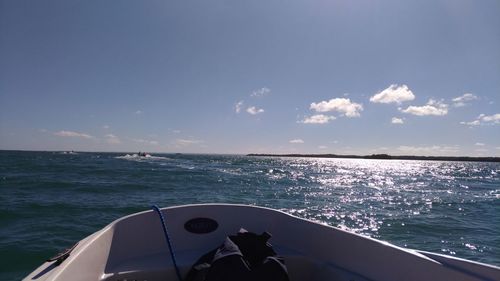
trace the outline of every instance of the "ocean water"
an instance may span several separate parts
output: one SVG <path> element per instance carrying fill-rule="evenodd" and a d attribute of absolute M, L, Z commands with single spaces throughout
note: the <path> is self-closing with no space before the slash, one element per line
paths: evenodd
<path fill-rule="evenodd" d="M 122 216 L 149 209 L 153 203 L 163 207 L 183 204 L 216 202 L 250 204 L 278 209 L 294 215 L 352 231 L 401 246 L 446 254 L 500 266 L 500 163 L 342 159 L 252 157 L 229 155 L 160 154 L 147 158 L 121 153 L 81 153 L 0 151 L 0 280 L 20 280 L 49 257 L 64 249 Z"/>

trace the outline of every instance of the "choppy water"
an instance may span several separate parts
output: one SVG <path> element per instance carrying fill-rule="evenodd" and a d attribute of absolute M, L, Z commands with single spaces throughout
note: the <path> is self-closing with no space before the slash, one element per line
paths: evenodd
<path fill-rule="evenodd" d="M 107 153 L 89 153 L 67 154 L 52 152 L 18 152 L 0 151 L 0 280 L 19 280 L 33 270 L 47 258 L 122 216 L 147 209 L 154 204 L 165 207 L 180 204 L 217 202 L 251 204 L 279 209 L 297 216 L 322 222 L 406 247 L 447 254 L 500 266 L 500 164 L 492 163 L 343 159 L 289 158 L 266 158 L 226 155 L 186 155 L 168 154 L 142 158 L 131 155 Z"/>

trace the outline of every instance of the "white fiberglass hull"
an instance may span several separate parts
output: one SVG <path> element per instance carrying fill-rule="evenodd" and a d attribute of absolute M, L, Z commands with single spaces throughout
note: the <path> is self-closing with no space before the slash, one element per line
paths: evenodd
<path fill-rule="evenodd" d="M 219 246 L 226 236 L 237 232 L 242 227 L 257 234 L 268 230 L 273 236 L 270 241 L 278 254 L 284 257 L 291 280 L 320 280 L 359 281 L 372 280 L 376 281 L 419 280 L 500 280 L 500 267 L 493 266 L 442 255 L 405 249 L 380 241 L 292 216 L 272 209 L 241 205 L 217 204 L 201 204 L 162 208 L 178 264 L 184 276 L 196 260 L 203 254 Z M 170 254 L 158 215 L 153 210 L 127 216 L 118 220 L 79 242 L 67 259 L 57 266 L 54 262 L 46 262 L 24 279 L 36 281 L 51 280 L 100 280 L 104 281 L 133 280 L 177 280 Z M 193 233 L 186 230 L 185 224 L 195 218 L 206 218 L 216 222 L 218 228 L 208 233 Z"/>

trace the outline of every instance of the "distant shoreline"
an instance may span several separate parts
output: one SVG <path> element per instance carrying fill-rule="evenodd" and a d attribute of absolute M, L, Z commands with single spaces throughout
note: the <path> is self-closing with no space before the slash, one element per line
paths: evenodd
<path fill-rule="evenodd" d="M 253 153 L 251 154 L 247 154 L 247 156 L 272 157 L 294 157 L 317 158 L 340 158 L 363 159 L 392 160 L 417 160 L 440 161 L 452 161 L 475 162 L 500 162 L 500 157 L 478 157 L 456 156 L 396 156 L 385 154 L 375 154 L 362 156 L 360 155 L 348 155 L 326 154 L 257 154 Z"/>
<path fill-rule="evenodd" d="M 292 157 L 315 158 L 332 158 L 355 159 L 365 159 L 388 160 L 416 160 L 439 161 L 452 161 L 475 162 L 493 162 L 500 163 L 500 157 L 483 157 L 461 156 L 418 156 L 406 155 L 400 156 L 384 154 L 360 155 L 350 155 L 328 154 L 263 154 L 257 153 L 245 154 L 204 153 L 191 153 L 185 152 L 181 153 L 177 152 L 152 152 L 149 154 L 166 155 L 173 155 L 171 154 L 181 155 L 240 155 L 260 157 Z M 64 150 L 16 150 L 0 149 L 0 152 L 46 152 L 53 153 L 64 152 Z M 102 153 L 121 154 L 136 153 L 138 152 L 101 151 L 79 151 L 73 151 L 76 153 Z"/>

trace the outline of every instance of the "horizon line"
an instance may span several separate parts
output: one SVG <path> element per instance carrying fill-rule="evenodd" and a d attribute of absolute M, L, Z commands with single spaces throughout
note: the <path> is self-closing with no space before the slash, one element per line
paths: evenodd
<path fill-rule="evenodd" d="M 492 162 L 500 162 L 500 156 L 454 156 L 432 155 L 395 155 L 383 153 L 375 153 L 366 155 L 358 154 L 346 154 L 324 153 L 282 153 L 278 154 L 274 153 L 229 153 L 207 152 L 202 153 L 200 152 L 155 152 L 139 151 L 142 152 L 146 152 L 149 154 L 181 154 L 204 155 L 229 155 L 250 156 L 273 157 L 292 157 L 315 158 L 330 158 L 359 159 L 390 160 L 438 160 L 442 159 L 444 160 L 448 159 L 453 160 L 464 159 L 464 161 L 476 159 L 484 160 L 489 159 L 496 160 Z M 23 152 L 68 152 L 68 151 L 84 153 L 137 153 L 137 151 L 101 151 L 79 150 L 41 150 L 19 149 L 0 149 L 0 151 Z"/>

